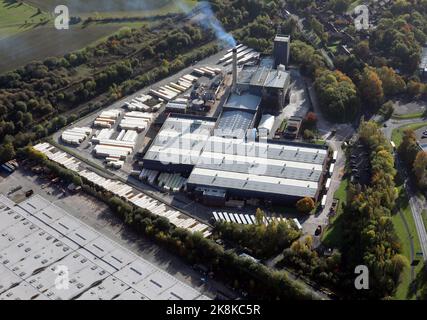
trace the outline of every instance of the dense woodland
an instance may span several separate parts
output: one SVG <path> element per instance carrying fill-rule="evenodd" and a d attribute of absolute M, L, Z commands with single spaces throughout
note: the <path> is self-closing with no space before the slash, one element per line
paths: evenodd
<path fill-rule="evenodd" d="M 215 230 L 219 238 L 230 241 L 244 249 L 257 258 L 265 259 L 279 253 L 290 246 L 293 242 L 301 236 L 301 232 L 298 231 L 292 223 L 283 221 L 279 222 L 272 222 L 265 226 L 265 215 L 263 211 L 258 209 L 256 213 L 256 224 L 251 225 L 247 225 L 232 223 L 220 223 L 216 224 Z"/>
<path fill-rule="evenodd" d="M 370 184 L 366 189 L 356 185 L 350 184 L 347 197 L 347 205 L 344 209 L 343 215 L 345 230 L 342 247 L 343 259 L 342 263 L 343 271 L 350 275 L 354 275 L 354 267 L 362 264 L 368 266 L 370 272 L 371 290 L 362 294 L 355 289 L 354 295 L 368 295 L 373 298 L 392 296 L 399 280 L 400 273 L 404 267 L 408 267 L 409 262 L 400 253 L 400 244 L 395 232 L 391 219 L 391 215 L 396 206 L 397 192 L 394 181 L 396 173 L 390 144 L 379 129 L 375 122 L 362 122 L 359 131 L 359 141 L 369 148 L 372 171 Z"/>
<path fill-rule="evenodd" d="M 417 137 L 415 133 L 412 129 L 408 129 L 404 131 L 402 141 L 398 149 L 399 154 L 410 174 L 415 178 L 415 181 L 420 190 L 427 191 L 427 152 L 420 149 Z"/>

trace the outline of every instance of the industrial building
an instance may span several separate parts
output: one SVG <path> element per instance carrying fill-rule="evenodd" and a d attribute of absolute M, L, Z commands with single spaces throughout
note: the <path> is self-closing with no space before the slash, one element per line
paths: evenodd
<path fill-rule="evenodd" d="M 208 138 L 212 135 L 215 124 L 215 119 L 211 118 L 185 115 L 172 114 L 167 118 L 162 127 L 143 158 L 143 167 L 147 169 L 159 171 L 179 173 L 190 173 L 194 166 L 198 161 L 201 152 Z"/>
<path fill-rule="evenodd" d="M 263 199 L 275 202 L 294 202 L 304 197 L 310 197 L 317 200 L 320 193 L 328 158 L 328 147 L 297 143 L 281 143 L 250 141 L 213 136 L 208 140 L 198 162 L 187 181 L 187 190 L 195 194 L 198 199 L 210 204 L 223 205 L 228 198 L 244 199 L 251 198 Z"/>
<path fill-rule="evenodd" d="M 274 67 L 274 60 L 269 57 L 267 58 L 263 58 L 258 65 L 248 65 L 243 67 L 238 74 L 237 78 L 236 91 L 239 92 L 248 92 L 252 94 L 257 95 L 270 104 L 274 103 L 279 110 L 283 108 L 285 104 L 287 94 L 290 88 L 290 73 L 286 70 L 284 65 L 279 65 L 276 70 Z"/>
<path fill-rule="evenodd" d="M 232 93 L 223 107 L 223 110 L 218 120 L 218 123 L 215 131 L 215 135 L 224 137 L 235 138 L 244 138 L 248 129 L 253 128 L 255 122 L 258 114 L 261 97 L 247 92 L 239 94 Z"/>
<path fill-rule="evenodd" d="M 282 63 L 275 66 L 275 60 L 279 61 L 282 55 L 286 54 L 286 52 L 277 51 L 277 57 L 265 57 L 259 60 L 256 64 L 252 63 L 243 66 L 239 72 L 238 67 L 238 48 L 229 52 L 233 63 L 232 70 L 233 82 L 230 95 L 224 106 L 217 125 L 216 135 L 224 137 L 243 138 L 248 130 L 253 128 L 256 122 L 260 119 L 263 112 L 261 107 L 263 103 L 271 107 L 275 106 L 278 112 L 284 107 L 287 95 L 290 89 L 290 74 Z"/>
<path fill-rule="evenodd" d="M 302 124 L 303 119 L 299 117 L 290 117 L 288 120 L 285 130 L 284 135 L 285 138 L 290 139 L 296 139 L 298 136 L 301 130 Z"/>
<path fill-rule="evenodd" d="M 289 64 L 290 56 L 290 36 L 288 35 L 277 35 L 274 40 L 273 54 L 274 60 L 274 68 L 277 68 L 279 65 L 283 65 L 287 68 Z"/>
<path fill-rule="evenodd" d="M 266 112 L 264 105 L 275 106 L 279 112 L 283 107 L 290 88 L 290 74 L 286 69 L 289 59 L 289 37 L 276 36 L 274 56 L 261 58 L 257 63 L 246 64 L 238 70 L 239 53 L 247 50 L 243 45 L 229 51 L 222 60 L 232 62 L 232 85 L 225 101 L 218 119 L 180 116 L 175 115 L 168 118 L 143 158 L 143 166 L 148 180 L 156 172 L 164 172 L 179 173 L 189 177 L 186 183 L 186 190 L 198 200 L 210 205 L 223 205 L 230 200 L 256 199 L 281 203 L 293 203 L 304 197 L 310 197 L 318 201 L 327 170 L 328 156 L 328 147 L 301 143 L 262 141 L 261 136 L 265 137 L 273 131 L 276 120 L 275 116 Z M 291 127 L 294 122 L 298 127 L 293 131 L 299 132 L 300 122 L 292 118 Z M 178 178 L 167 178 L 174 181 Z"/>
<path fill-rule="evenodd" d="M 0 194 L 0 300 L 117 300 L 121 299 L 132 300 L 195 300 L 208 298 L 197 290 L 103 235 L 98 232 L 49 201 L 37 195 L 17 204 Z M 68 275 L 67 289 L 61 287 L 62 282 L 56 281 L 63 271 Z"/>
<path fill-rule="evenodd" d="M 275 121 L 275 117 L 272 115 L 268 114 L 264 114 L 261 118 L 261 119 L 258 126 L 258 131 L 260 131 L 264 130 L 266 133 L 265 137 L 266 136 L 270 134 L 274 126 Z"/>

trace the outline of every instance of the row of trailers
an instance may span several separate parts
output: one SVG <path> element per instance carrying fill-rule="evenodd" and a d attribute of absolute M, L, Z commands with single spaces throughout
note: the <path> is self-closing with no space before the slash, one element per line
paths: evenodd
<path fill-rule="evenodd" d="M 192 87 L 193 83 L 198 80 L 198 77 L 189 74 L 183 76 L 175 83 L 172 82 L 167 85 L 162 86 L 157 89 L 150 89 L 150 95 L 154 96 L 164 101 L 168 101 L 172 100 L 178 96 Z"/>
<path fill-rule="evenodd" d="M 255 215 L 243 214 L 232 213 L 222 212 L 215 212 L 214 210 L 213 214 L 214 220 L 219 222 L 222 221 L 235 223 L 242 224 L 257 224 Z M 264 224 L 268 224 L 272 222 L 273 221 L 286 221 L 286 219 L 285 218 L 277 217 L 264 217 Z"/>
<path fill-rule="evenodd" d="M 0 166 L 1 169 L 9 174 L 12 174 L 19 166 L 16 160 L 11 160 L 5 163 Z"/>
<path fill-rule="evenodd" d="M 259 57 L 259 53 L 248 47 L 241 44 L 240 44 L 236 46 L 237 52 L 237 61 L 239 65 L 246 63 L 250 61 Z M 231 49 L 227 51 L 227 53 L 219 60 L 219 64 L 224 64 L 224 66 L 226 66 L 232 63 L 233 57 L 232 49 Z"/>
<path fill-rule="evenodd" d="M 324 208 L 325 208 L 327 199 L 327 193 L 329 190 L 332 180 L 333 173 L 335 168 L 335 164 L 337 160 L 338 155 L 338 151 L 334 151 L 333 154 L 332 158 L 332 162 L 329 168 L 328 175 L 325 186 L 325 190 L 326 194 L 324 195 L 323 196 L 321 200 L 321 207 Z"/>

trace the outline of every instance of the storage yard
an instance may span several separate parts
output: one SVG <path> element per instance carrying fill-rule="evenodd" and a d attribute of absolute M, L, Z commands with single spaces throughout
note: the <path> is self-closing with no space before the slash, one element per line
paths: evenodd
<path fill-rule="evenodd" d="M 51 160 L 77 173 L 82 177 L 104 189 L 111 192 L 115 195 L 127 200 L 135 205 L 149 210 L 154 214 L 165 217 L 174 225 L 187 229 L 192 232 L 201 232 L 206 237 L 211 234 L 210 227 L 159 201 L 138 191 L 131 186 L 116 180 L 107 179 L 92 171 L 88 170 L 84 164 L 72 156 L 59 150 L 53 146 L 47 143 L 43 143 L 33 147 L 37 150 L 43 153 Z"/>
<path fill-rule="evenodd" d="M 121 299 L 134 300 L 159 299 L 172 300 L 204 300 L 209 298 L 192 287 L 184 283 L 158 267 L 121 246 L 70 215 L 65 211 L 44 198 L 36 195 L 18 204 L 0 194 L 0 254 L 1 258 L 0 273 L 0 299 L 5 300 L 21 299 L 46 300 L 96 299 L 101 300 Z M 70 279 L 68 290 L 62 290 L 55 280 L 64 266 Z"/>

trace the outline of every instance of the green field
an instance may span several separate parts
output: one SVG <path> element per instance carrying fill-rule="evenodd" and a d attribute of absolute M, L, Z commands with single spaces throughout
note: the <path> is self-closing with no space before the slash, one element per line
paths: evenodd
<path fill-rule="evenodd" d="M 402 246 L 402 253 L 410 263 L 412 262 L 411 251 L 411 241 L 413 246 L 415 260 L 416 258 L 415 254 L 421 251 L 420 245 L 414 220 L 412 214 L 406 195 L 400 186 L 399 188 L 401 195 L 398 204 L 403 217 L 398 213 L 394 214 L 392 217 L 392 221 L 398 237 Z M 411 268 L 409 267 L 404 270 L 401 276 L 400 283 L 397 289 L 394 297 L 399 300 L 410 299 L 415 299 L 416 297 L 412 290 Z M 421 262 L 414 267 L 415 277 L 423 269 L 423 263 Z M 404 221 L 406 221 L 409 230 L 408 231 Z"/>
<path fill-rule="evenodd" d="M 420 111 L 422 112 L 418 112 L 403 114 L 396 114 L 392 115 L 392 118 L 395 119 L 403 120 L 404 119 L 414 119 L 421 118 L 425 113 L 425 111 Z"/>
<path fill-rule="evenodd" d="M 335 193 L 334 198 L 338 199 L 339 202 L 336 215 L 332 219 L 330 224 L 326 230 L 323 234 L 322 239 L 323 244 L 328 247 L 339 247 L 343 236 L 343 207 L 346 203 L 347 188 L 349 183 L 348 179 L 343 179 L 339 187 Z"/>
<path fill-rule="evenodd" d="M 116 0 L 42 0 L 26 0 L 26 2 L 47 12 L 53 12 L 55 7 L 59 5 L 66 5 L 69 9 L 71 15 L 79 15 L 90 13 L 108 14 L 113 13 L 121 15 L 119 16 L 137 14 L 146 13 L 150 15 L 154 13 L 163 13 L 168 12 L 172 8 L 178 8 L 177 1 L 169 0 L 144 0 L 142 1 Z M 185 0 L 180 2 L 191 5 L 198 1 L 190 0 Z"/>
<path fill-rule="evenodd" d="M 37 27 L 43 22 L 49 21 L 49 15 L 42 11 L 39 12 L 37 8 L 27 4 L 23 3 L 15 3 L 12 1 L 4 0 L 0 0 L 0 41 L 5 38 Z"/>
<path fill-rule="evenodd" d="M 415 131 L 416 130 L 421 128 L 425 126 L 427 126 L 427 122 L 422 122 L 418 123 L 407 125 L 397 128 L 392 131 L 392 141 L 397 145 L 395 146 L 399 146 L 402 141 L 403 136 L 403 132 L 407 129 L 411 129 Z"/>
<path fill-rule="evenodd" d="M 13 3 L 13 0 L 0 0 L 0 61 L 0 74 L 36 60 L 43 60 L 48 57 L 55 56 L 62 56 L 67 53 L 78 50 L 98 43 L 124 27 L 139 28 L 144 24 L 156 23 L 163 20 L 147 21 L 145 18 L 166 15 L 164 14 L 182 12 L 180 6 L 174 1 L 168 0 L 122 1 L 92 0 L 70 0 L 66 1 L 58 0 L 31 0 L 21 5 Z M 103 22 L 93 22 L 86 25 L 82 23 L 70 26 L 70 30 L 56 30 L 53 25 L 53 11 L 57 4 L 64 4 L 70 7 L 70 16 L 80 16 L 84 20 L 88 17 L 103 19 L 108 18 L 132 18 L 139 17 L 144 18 L 137 21 Z M 29 24 L 30 18 L 37 22 L 41 17 L 50 18 L 49 22 L 43 25 L 37 24 Z M 186 0 L 182 2 L 189 8 L 194 7 L 198 1 Z M 38 8 L 43 12 L 37 16 Z"/>

